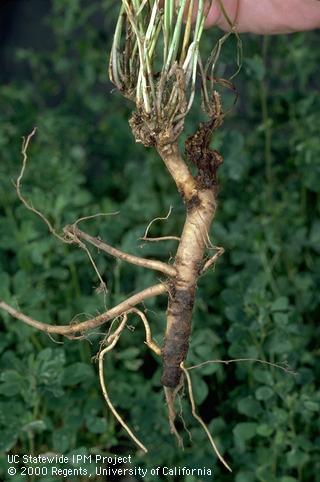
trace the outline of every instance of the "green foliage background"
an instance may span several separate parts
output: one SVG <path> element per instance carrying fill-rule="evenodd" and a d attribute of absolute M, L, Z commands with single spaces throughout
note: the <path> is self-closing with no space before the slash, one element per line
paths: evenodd
<path fill-rule="evenodd" d="M 317 78 L 320 57 L 318 32 L 268 38 L 244 35 L 244 64 L 236 83 L 241 98 L 214 140 L 226 159 L 220 171 L 220 204 L 211 235 L 214 243 L 227 249 L 213 272 L 200 280 L 188 364 L 219 358 L 255 357 L 274 362 L 286 361 L 298 374 L 294 377 L 275 369 L 252 363 L 223 365 L 213 364 L 192 372 L 198 408 L 234 471 L 231 475 L 218 465 L 203 431 L 192 418 L 187 400 L 182 401 L 185 420 L 192 434 L 192 444 L 185 433 L 186 451 L 179 450 L 169 432 L 158 364 L 146 350 L 138 320 L 132 319 L 135 330 L 126 332 L 106 364 L 111 397 L 149 449 L 149 455 L 141 456 L 105 407 L 98 384 L 96 364 L 93 360 L 104 330 L 83 341 L 54 340 L 0 313 L 0 478 L 6 481 L 6 453 L 70 453 L 133 454 L 135 464 L 151 468 L 161 465 L 213 468 L 215 480 L 242 482 L 320 482 L 319 364 L 320 208 L 319 82 Z M 118 4 L 107 1 L 92 2 L 55 0 L 45 27 L 53 32 L 54 44 L 51 49 L 15 49 L 12 53 L 18 65 L 24 65 L 25 75 L 1 86 L 0 243 L 0 297 L 35 318 L 52 323 L 66 323 L 79 313 L 93 314 L 104 309 L 104 298 L 93 290 L 99 283 L 83 251 L 61 244 L 49 235 L 45 226 L 18 202 L 12 183 L 19 173 L 21 140 L 36 124 L 38 131 L 29 152 L 29 163 L 23 186 L 25 195 L 46 214 L 58 229 L 82 216 L 103 212 L 120 212 L 118 216 L 88 221 L 86 230 L 131 253 L 155 256 L 166 261 L 175 249 L 174 244 L 143 245 L 138 240 L 151 218 L 166 214 L 171 204 L 174 211 L 167 223 L 155 226 L 154 234 L 179 234 L 185 212 L 172 182 L 155 152 L 134 143 L 127 121 L 132 107 L 108 83 L 106 71 L 108 50 Z M 107 307 L 158 280 L 156 275 L 98 255 L 95 259 L 108 284 Z M 149 316 L 156 340 L 162 341 L 165 324 L 165 300 L 148 301 Z M 235 46 L 231 43 L 223 50 L 222 73 L 232 67 Z M 187 126 L 190 133 L 199 117 L 196 109 Z M 206 33 L 208 47 L 218 33 L 213 30 Z M 176 477 L 187 482 L 197 482 L 206 478 Z M 9 478 L 14 482 L 28 480 L 19 476 Z"/>

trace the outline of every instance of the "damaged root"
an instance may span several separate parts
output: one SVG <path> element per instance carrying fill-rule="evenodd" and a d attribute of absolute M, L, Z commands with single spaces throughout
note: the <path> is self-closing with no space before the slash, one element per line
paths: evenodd
<path fill-rule="evenodd" d="M 156 97 L 154 107 L 150 110 L 146 110 L 144 103 L 137 102 L 136 109 L 133 113 L 129 121 L 130 126 L 136 142 L 141 143 L 146 147 L 156 146 L 160 137 L 165 136 L 169 136 L 171 142 L 175 142 L 183 131 L 185 117 L 188 111 L 188 105 L 185 92 L 186 90 L 186 82 L 185 73 L 175 62 L 170 70 L 165 69 L 161 74 L 160 80 L 157 84 Z"/>
<path fill-rule="evenodd" d="M 216 193 L 218 188 L 217 175 L 217 171 L 223 160 L 221 154 L 216 150 L 211 149 L 210 145 L 213 133 L 223 122 L 224 115 L 221 108 L 221 103 L 219 94 L 215 91 L 213 97 L 213 104 L 214 106 L 212 118 L 207 122 L 201 122 L 195 134 L 188 137 L 185 142 L 185 150 L 188 160 L 196 166 L 198 170 L 198 173 L 196 177 L 197 185 L 200 190 L 214 188 Z"/>
<path fill-rule="evenodd" d="M 180 366 L 181 362 L 185 360 L 189 346 L 189 340 L 191 333 L 191 320 L 194 301 L 194 289 L 175 289 L 171 290 L 171 297 L 168 307 L 168 319 L 173 320 L 167 328 L 164 346 L 162 351 L 163 363 L 163 373 L 161 378 L 161 382 L 165 387 L 174 388 L 178 386 L 181 378 L 181 370 Z"/>

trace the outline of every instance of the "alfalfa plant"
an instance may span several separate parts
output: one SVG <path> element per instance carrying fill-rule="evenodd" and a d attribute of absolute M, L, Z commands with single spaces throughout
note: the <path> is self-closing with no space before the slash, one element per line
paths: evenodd
<path fill-rule="evenodd" d="M 216 262 L 224 249 L 212 246 L 209 235 L 217 204 L 217 171 L 222 161 L 221 155 L 210 147 L 212 134 L 222 123 L 225 116 L 216 87 L 218 83 L 230 88 L 231 82 L 217 78 L 216 67 L 222 45 L 230 35 L 236 35 L 240 44 L 236 31 L 221 4 L 221 8 L 230 24 L 230 31 L 218 41 L 207 61 L 203 62 L 200 52 L 200 42 L 204 29 L 205 19 L 212 2 L 201 0 L 182 0 L 178 2 L 171 0 L 122 0 L 111 53 L 109 70 L 111 79 L 121 93 L 135 103 L 136 108 L 130 120 L 132 131 L 137 141 L 157 150 L 174 181 L 185 205 L 187 215 L 180 238 L 173 237 L 179 244 L 172 264 L 134 256 L 114 248 L 99 238 L 90 236 L 79 228 L 79 223 L 87 218 L 82 218 L 64 228 L 63 233 L 59 234 L 41 212 L 26 199 L 22 192 L 22 182 L 27 164 L 27 150 L 35 129 L 22 143 L 22 168 L 16 183 L 17 194 L 27 209 L 42 218 L 51 233 L 63 242 L 77 245 L 86 252 L 100 281 L 100 286 L 103 291 L 105 286 L 87 245 L 95 246 L 98 250 L 121 260 L 159 272 L 164 276 L 161 282 L 135 294 L 100 315 L 82 322 L 72 322 L 63 326 L 46 324 L 31 318 L 0 300 L 0 308 L 27 324 L 48 334 L 57 334 L 72 338 L 81 338 L 89 331 L 112 321 L 110 328 L 103 341 L 98 356 L 100 381 L 104 397 L 113 414 L 140 448 L 147 452 L 146 448 L 136 437 L 111 402 L 106 385 L 104 369 L 104 358 L 116 345 L 127 323 L 128 318 L 133 312 L 139 316 L 145 328 L 147 346 L 162 360 L 163 370 L 161 380 L 167 401 L 171 431 L 181 440 L 175 426 L 175 398 L 186 380 L 193 415 L 203 427 L 218 457 L 227 468 L 231 470 L 219 452 L 205 424 L 196 412 L 190 374 L 185 364 L 190 339 L 192 314 L 198 281 Z M 168 300 L 167 323 L 163 347 L 158 346 L 153 340 L 150 325 L 144 313 L 135 306 L 150 298 L 166 294 Z M 198 85 L 201 89 L 202 109 L 209 119 L 199 124 L 195 133 L 187 138 L 185 145 L 185 159 L 179 149 L 179 139 L 184 130 L 185 119 L 193 104 Z M 214 254 L 208 257 L 207 250 L 213 250 Z M 148 240 L 148 228 L 143 239 Z"/>
<path fill-rule="evenodd" d="M 198 278 L 209 269 L 223 252 L 223 248 L 216 248 L 211 245 L 209 234 L 217 204 L 217 170 L 222 161 L 221 155 L 210 147 L 212 133 L 222 124 L 224 116 L 219 95 L 216 89 L 215 68 L 223 41 L 231 34 L 232 30 L 217 44 L 207 62 L 203 64 L 200 53 L 200 43 L 207 14 L 212 2 L 164 0 L 160 9 L 160 1 L 129 1 L 123 0 L 115 33 L 110 62 L 110 77 L 121 93 L 135 103 L 136 109 L 131 118 L 130 123 L 135 139 L 147 147 L 154 146 L 163 160 L 176 185 L 186 207 L 186 218 L 173 264 L 175 276 L 166 281 L 169 291 L 165 340 L 161 351 L 163 366 L 161 382 L 164 387 L 169 411 L 170 425 L 174 433 L 174 400 L 180 384 L 182 371 L 190 379 L 185 371 L 184 362 L 188 351 L 192 314 Z M 198 78 L 201 86 L 202 108 L 210 120 L 200 124 L 195 134 L 188 137 L 185 146 L 186 160 L 182 157 L 178 142 L 184 129 L 185 119 L 193 104 Z M 206 259 L 205 253 L 208 247 L 216 251 L 211 258 Z M 193 175 L 186 162 L 195 165 L 197 173 Z"/>

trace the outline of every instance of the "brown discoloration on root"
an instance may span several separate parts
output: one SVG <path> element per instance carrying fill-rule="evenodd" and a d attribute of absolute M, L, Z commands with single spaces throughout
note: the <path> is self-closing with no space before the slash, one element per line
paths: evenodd
<path fill-rule="evenodd" d="M 194 289 L 190 288 L 188 290 L 178 289 L 171 293 L 172 298 L 170 299 L 168 307 L 168 314 L 174 321 L 167 332 L 164 345 L 162 352 L 163 362 L 163 373 L 161 378 L 161 382 L 164 386 L 172 388 L 176 387 L 179 383 L 181 376 L 181 371 L 180 364 L 185 359 L 189 346 L 189 340 L 191 332 L 191 320 L 194 301 Z"/>
<path fill-rule="evenodd" d="M 129 124 L 131 128 L 136 141 L 142 143 L 146 147 L 150 147 L 154 146 L 156 142 L 157 132 L 155 128 L 152 124 L 150 120 L 144 118 L 144 117 L 139 111 L 134 111 L 129 121 Z"/>
<path fill-rule="evenodd" d="M 187 215 L 176 256 L 174 266 L 177 275 L 171 280 L 170 293 L 167 314 L 167 326 L 164 344 L 162 351 L 163 363 L 163 371 L 161 382 L 164 386 L 173 389 L 178 386 L 181 376 L 181 366 L 187 355 L 191 330 L 191 324 L 195 293 L 198 279 L 203 270 L 205 264 L 204 257 L 205 250 L 208 245 L 208 235 L 216 208 L 217 170 L 222 161 L 220 154 L 210 148 L 210 144 L 213 131 L 222 124 L 223 116 L 221 108 L 219 95 L 215 92 L 211 111 L 212 117 L 208 123 L 201 123 L 196 133 L 188 138 L 186 142 L 186 153 L 189 159 L 198 169 L 197 177 L 193 176 L 179 152 L 177 144 L 171 141 L 168 142 L 168 137 L 161 135 L 157 142 L 157 148 L 174 180 L 186 205 Z"/>
<path fill-rule="evenodd" d="M 196 177 L 197 185 L 199 189 L 206 189 L 217 188 L 217 169 L 222 164 L 223 159 L 219 152 L 210 148 L 210 144 L 215 124 L 215 120 L 210 121 L 205 123 L 201 123 L 197 131 L 194 135 L 188 137 L 185 143 L 185 148 L 186 154 L 190 162 L 191 162 L 198 168 L 198 173 Z"/>
<path fill-rule="evenodd" d="M 187 215 L 179 246 L 177 252 L 174 265 L 177 275 L 171 281 L 169 288 L 170 293 L 167 314 L 167 327 L 164 345 L 162 352 L 163 358 L 163 373 L 161 381 L 164 386 L 174 388 L 178 385 L 181 377 L 180 364 L 186 357 L 188 351 L 195 292 L 199 275 L 203 267 L 204 252 L 207 245 L 207 234 L 212 221 L 216 206 L 213 189 L 197 191 L 198 201 L 191 210 L 187 210 Z"/>
<path fill-rule="evenodd" d="M 186 202 L 187 212 L 190 213 L 195 209 L 199 207 L 201 203 L 201 202 L 198 195 L 196 193 L 193 197 Z"/>
<path fill-rule="evenodd" d="M 197 272 L 199 277 L 202 274 L 203 270 L 204 267 L 206 262 L 205 263 L 205 259 L 203 259 L 197 263 Z"/>
<path fill-rule="evenodd" d="M 167 146 L 175 142 L 183 130 L 184 124 L 184 119 L 187 112 L 187 107 L 185 79 L 185 75 L 182 69 L 175 63 L 169 71 L 163 71 L 158 85 L 155 102 L 150 111 L 146 111 L 143 102 L 136 102 L 136 111 L 133 113 L 129 123 L 136 141 L 141 143 L 148 148 L 157 145 Z M 130 89 L 123 94 L 130 98 L 132 93 Z"/>
<path fill-rule="evenodd" d="M 218 93 L 214 91 L 211 109 L 211 119 L 207 122 L 200 123 L 196 133 L 187 137 L 185 144 L 185 150 L 188 160 L 196 166 L 198 170 L 196 178 L 198 190 L 213 189 L 217 192 L 217 170 L 224 160 L 217 150 L 211 149 L 210 145 L 212 138 L 213 132 L 222 124 L 224 116 L 221 106 L 220 97 Z"/>

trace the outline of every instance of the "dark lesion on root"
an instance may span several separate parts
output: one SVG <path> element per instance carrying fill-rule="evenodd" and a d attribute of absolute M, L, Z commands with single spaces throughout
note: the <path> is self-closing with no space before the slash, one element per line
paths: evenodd
<path fill-rule="evenodd" d="M 163 373 L 161 379 L 162 385 L 171 388 L 175 388 L 179 384 L 181 376 L 181 370 L 180 365 L 184 360 L 188 351 L 189 345 L 189 340 L 191 332 L 191 320 L 195 294 L 193 289 L 174 289 L 169 300 L 168 315 L 173 321 L 166 335 L 164 346 L 162 350 L 163 364 Z"/>
<path fill-rule="evenodd" d="M 185 144 L 185 150 L 187 158 L 191 162 L 197 167 L 198 171 L 196 178 L 197 184 L 199 189 L 209 189 L 213 188 L 217 189 L 218 185 L 217 178 L 217 170 L 222 163 L 223 159 L 219 152 L 210 148 L 210 145 L 213 132 L 216 127 L 216 119 L 214 119 L 204 123 L 200 123 L 199 127 L 195 134 L 192 135 L 187 138 Z"/>
<path fill-rule="evenodd" d="M 202 274 L 203 270 L 206 260 L 204 259 L 202 259 L 202 260 L 198 262 L 196 266 L 197 272 L 197 277 L 198 277 Z"/>
<path fill-rule="evenodd" d="M 156 145 L 156 140 L 159 134 L 159 129 L 151 123 L 151 119 L 146 119 L 146 116 L 142 114 L 137 110 L 132 115 L 129 121 L 129 124 L 131 128 L 136 141 L 142 143 L 146 147 L 151 147 Z"/>
<path fill-rule="evenodd" d="M 221 126 L 224 118 L 224 114 L 222 110 L 219 93 L 214 90 L 211 109 L 211 119 L 207 122 L 201 122 L 196 132 L 192 135 L 188 136 L 185 142 L 185 150 L 188 161 L 195 165 L 198 171 L 196 178 L 197 184 L 199 190 L 209 189 L 213 189 L 217 192 L 218 186 L 217 175 L 217 171 L 223 160 L 222 156 L 217 150 L 211 149 L 210 145 L 214 131 Z"/>
<path fill-rule="evenodd" d="M 198 194 L 194 194 L 190 199 L 186 201 L 187 212 L 189 213 L 189 214 L 200 206 L 201 202 L 199 198 Z"/>

